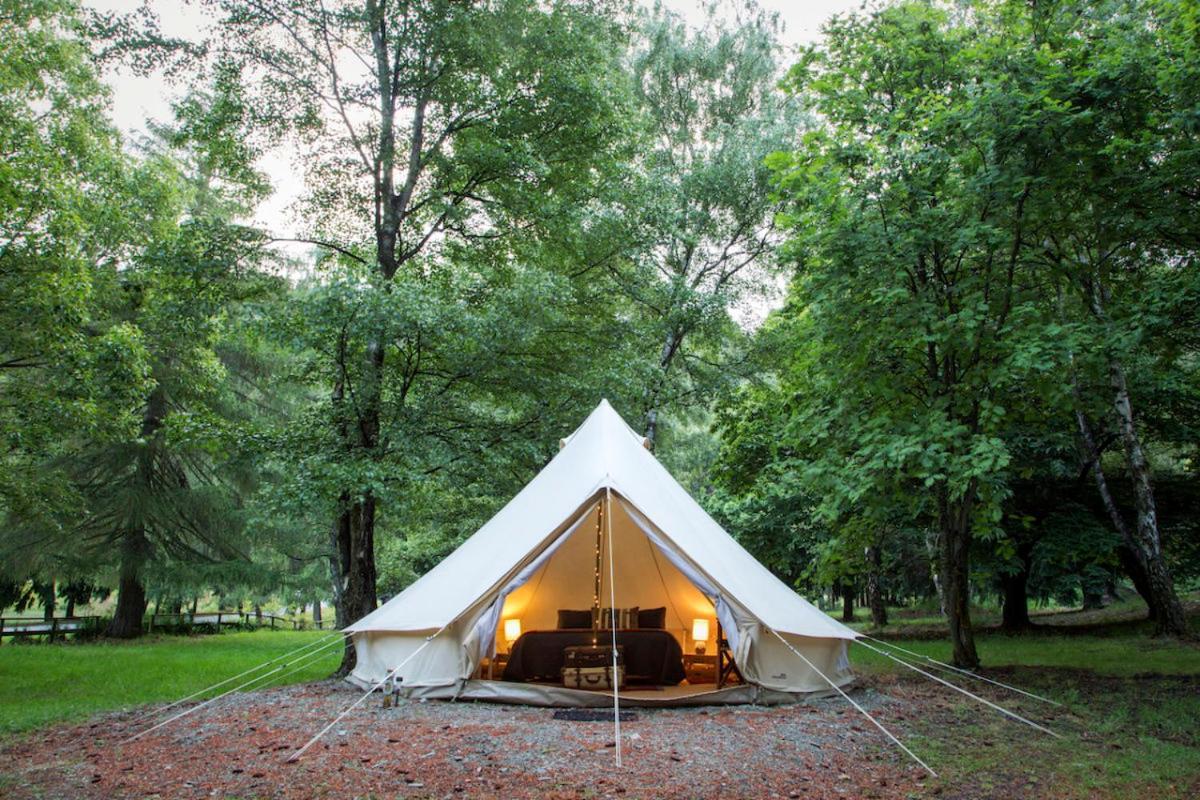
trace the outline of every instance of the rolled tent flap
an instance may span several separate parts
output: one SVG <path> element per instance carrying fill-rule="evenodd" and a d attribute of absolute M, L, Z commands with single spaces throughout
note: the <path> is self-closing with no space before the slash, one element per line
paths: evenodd
<path fill-rule="evenodd" d="M 713 603 L 719 620 L 738 661 L 742 653 L 741 642 L 745 637 L 739 619 L 743 620 L 746 628 L 755 625 L 753 619 L 744 614 L 737 614 L 716 585 L 659 533 L 649 521 L 629 503 L 618 496 L 618 502 L 622 510 L 647 537 L 664 557 L 690 581 Z"/>
<path fill-rule="evenodd" d="M 567 529 L 524 567 L 498 592 L 496 597 L 471 628 L 471 632 L 464 643 L 464 648 L 475 657 L 475 661 L 494 654 L 496 633 L 505 602 L 509 594 L 526 584 L 546 563 L 554 554 L 576 531 L 585 522 L 596 507 L 596 502 L 587 507 Z"/>

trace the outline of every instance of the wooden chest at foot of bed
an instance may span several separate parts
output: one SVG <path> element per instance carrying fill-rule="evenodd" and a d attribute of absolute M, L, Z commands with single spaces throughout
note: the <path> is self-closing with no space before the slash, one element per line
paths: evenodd
<path fill-rule="evenodd" d="M 601 690 L 611 691 L 613 687 L 613 667 L 611 662 L 602 667 L 564 667 L 562 671 L 563 687 L 572 689 Z M 625 667 L 619 664 L 616 668 L 616 688 L 623 689 L 625 682 Z"/>
<path fill-rule="evenodd" d="M 589 646 L 568 646 L 563 649 L 564 660 L 563 662 L 564 668 L 586 668 L 607 666 L 611 668 L 614 662 L 612 645 L 591 645 Z M 616 656 L 615 663 L 621 666 L 625 663 L 623 646 L 619 645 L 616 648 Z"/>

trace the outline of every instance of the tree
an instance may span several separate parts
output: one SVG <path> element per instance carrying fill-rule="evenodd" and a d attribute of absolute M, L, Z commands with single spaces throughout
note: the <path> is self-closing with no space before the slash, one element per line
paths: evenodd
<path fill-rule="evenodd" d="M 691 32 L 682 20 L 660 7 L 642 19 L 632 67 L 644 132 L 626 202 L 638 247 L 632 260 L 610 263 L 611 277 L 644 316 L 655 352 L 646 376 L 642 411 L 645 436 L 656 444 L 662 409 L 703 407 L 736 363 L 738 331 L 729 314 L 741 303 L 754 303 L 768 283 L 777 236 L 774 219 L 778 204 L 770 191 L 770 173 L 763 163 L 768 154 L 792 146 L 798 122 L 795 105 L 778 92 L 778 20 L 751 3 L 741 10 L 745 16 L 733 27 L 717 21 L 717 6 L 708 6 L 709 18 L 704 28 Z"/>
<path fill-rule="evenodd" d="M 308 8 L 270 0 L 232 0 L 222 3 L 222 46 L 259 89 L 258 108 L 264 125 L 276 131 L 300 131 L 304 137 L 315 232 L 309 239 L 326 244 L 356 268 L 372 309 L 349 330 L 355 339 L 335 339 L 339 373 L 332 383 L 333 425 L 339 449 L 354 466 L 339 491 L 333 529 L 339 555 L 338 593 L 341 621 L 350 623 L 376 606 L 375 532 L 379 497 L 377 471 L 406 444 L 393 438 L 384 412 L 402 414 L 414 376 L 411 345 L 433 330 L 411 328 L 400 342 L 376 312 L 434 286 L 455 243 L 487 242 L 517 230 L 529 236 L 554 207 L 584 201 L 592 167 L 617 138 L 615 58 L 621 50 L 614 26 L 583 3 L 539 4 L 514 0 L 474 4 L 431 0 L 407 4 L 378 0 Z M 343 669 L 350 668 L 354 652 L 348 649 Z"/>
<path fill-rule="evenodd" d="M 0 150 L 0 268 L 0 422 L 0 512 L 50 523 L 68 508 L 78 508 L 80 502 L 61 470 L 45 468 L 62 451 L 63 431 L 86 432 L 93 435 L 127 432 L 136 425 L 134 407 L 148 380 L 144 346 L 137 332 L 127 326 L 98 324 L 108 274 L 146 234 L 138 215 L 130 214 L 129 198 L 134 191 L 116 131 L 105 121 L 106 93 L 98 78 L 74 2 L 49 0 L 3 4 L 0 16 Z"/>
<path fill-rule="evenodd" d="M 935 6 L 911 3 L 830 22 L 824 43 L 807 51 L 786 84 L 827 122 L 826 130 L 810 135 L 795 153 L 774 159 L 782 191 L 792 205 L 785 223 L 793 233 L 792 252 L 799 266 L 792 290 L 792 309 L 812 321 L 816 402 L 796 423 L 817 458 L 807 471 L 828 516 L 842 516 L 885 498 L 905 510 L 909 521 L 928 513 L 938 529 L 942 581 L 955 663 L 969 668 L 979 664 L 969 614 L 970 549 L 977 537 L 997 533 L 1011 454 L 1003 438 L 1005 392 L 1051 367 L 1040 360 L 1050 337 L 1024 257 L 1034 165 L 1021 141 L 1011 139 L 1010 104 L 1024 100 L 1020 87 L 991 80 L 1008 58 L 1003 33 L 993 17 L 980 13 L 967 21 Z"/>
<path fill-rule="evenodd" d="M 1160 633 L 1186 634 L 1187 624 L 1164 554 L 1147 441 L 1148 424 L 1138 413 L 1139 402 L 1152 402 L 1139 384 L 1153 379 L 1136 371 L 1160 344 L 1143 336 L 1160 319 L 1180 320 L 1197 284 L 1188 267 L 1200 238 L 1194 212 L 1200 178 L 1195 126 L 1186 118 L 1200 103 L 1196 85 L 1195 11 L 1180 4 L 1119 0 L 1094 4 L 1069 2 L 1047 4 L 1028 13 L 1028 47 L 1042 48 L 1036 88 L 1052 112 L 1043 115 L 1046 137 L 1052 137 L 1041 176 L 1049 199 L 1037 234 L 1041 259 L 1062 283 L 1064 315 L 1078 322 L 1084 338 L 1069 364 L 1076 394 L 1076 422 L 1099 493 L 1122 542 L 1123 561 L 1147 601 Z M 1133 491 L 1133 524 L 1117 509 L 1103 468 L 1102 435 L 1111 429 L 1120 444 Z M 1184 352 L 1175 347 L 1171 367 L 1191 372 Z M 1091 399 L 1108 396 L 1104 411 Z"/>
<path fill-rule="evenodd" d="M 92 267 L 98 297 L 93 325 L 101 336 L 113 328 L 140 345 L 136 351 L 145 369 L 139 398 L 129 403 L 139 422 L 123 430 L 82 430 L 59 436 L 59 450 L 43 463 L 66 477 L 83 508 L 46 516 L 12 513 L 13 546 L 42 571 L 53 576 L 64 560 L 116 567 L 119 582 L 117 605 L 107 633 L 120 638 L 139 635 L 147 603 L 146 577 L 151 561 L 245 558 L 235 500 L 239 474 L 233 466 L 230 423 L 236 417 L 229 377 L 217 348 L 232 304 L 274 285 L 274 279 L 262 280 L 256 270 L 263 257 L 260 236 L 228 221 L 262 190 L 262 181 L 244 166 L 253 155 L 237 145 L 231 130 L 241 123 L 244 110 L 229 84 L 219 82 L 213 95 L 194 95 L 177 109 L 178 129 L 161 129 L 142 159 L 122 161 L 120 178 L 129 189 L 117 211 L 144 220 L 141 239 L 128 238 L 119 260 Z"/>

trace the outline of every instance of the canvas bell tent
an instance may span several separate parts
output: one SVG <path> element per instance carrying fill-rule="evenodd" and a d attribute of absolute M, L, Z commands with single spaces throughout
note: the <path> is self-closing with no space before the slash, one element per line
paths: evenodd
<path fill-rule="evenodd" d="M 606 400 L 602 401 L 548 464 L 517 496 L 441 563 L 383 606 L 345 629 L 356 647 L 357 665 L 350 679 L 366 689 L 391 677 L 401 690 L 416 697 L 485 699 L 545 705 L 610 705 L 613 699 L 603 693 L 569 689 L 550 681 L 500 680 L 494 665 L 515 647 L 518 627 L 527 640 L 562 627 L 563 615 L 591 610 L 592 637 L 606 644 L 638 627 L 635 609 L 657 611 L 657 625 L 679 644 L 666 651 L 670 659 L 685 654 L 690 665 L 733 662 L 737 677 L 730 682 L 678 681 L 677 685 L 628 685 L 620 702 L 636 706 L 693 702 L 784 702 L 852 681 L 846 646 L 859 635 L 816 609 L 765 569 L 686 493 Z M 679 673 L 670 663 L 664 674 Z M 709 657 L 692 657 L 700 649 Z"/>
<path fill-rule="evenodd" d="M 841 688 L 852 680 L 846 650 L 852 641 L 947 688 L 1050 736 L 1056 733 L 921 667 L 934 668 L 953 678 L 979 681 L 1055 706 L 1057 702 L 854 631 L 828 617 L 785 586 L 732 539 L 665 470 L 606 401 L 564 443 L 558 454 L 511 502 L 444 561 L 389 602 L 341 632 L 322 637 L 152 711 L 139 720 L 150 723 L 124 741 L 130 742 L 193 714 L 235 692 L 288 677 L 352 638 L 358 665 L 349 679 L 366 691 L 287 758 L 295 761 L 386 684 L 413 697 L 482 699 L 537 705 L 613 707 L 615 763 L 621 765 L 620 706 L 790 702 L 814 692 L 834 691 L 931 776 L 934 771 Z M 565 687 L 570 669 L 546 669 L 565 661 L 564 641 L 582 642 L 587 654 L 612 656 L 615 674 L 618 648 L 657 655 L 636 665 L 643 680 L 598 691 Z M 725 685 L 722 670 L 707 676 L 680 668 L 684 665 L 729 665 L 736 678 Z M 179 711 L 181 705 L 219 689 L 219 693 Z M 494 666 L 506 661 L 498 681 Z"/>

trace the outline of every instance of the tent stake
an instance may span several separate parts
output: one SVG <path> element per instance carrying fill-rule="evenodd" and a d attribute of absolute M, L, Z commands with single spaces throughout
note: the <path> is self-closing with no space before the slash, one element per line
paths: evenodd
<path fill-rule="evenodd" d="M 861 641 L 856 641 L 856 643 L 895 661 L 900 664 L 992 708 L 1009 717 L 1050 735 L 1056 738 L 1062 738 L 1060 735 L 1048 729 L 971 692 L 953 684 L 881 649 Z"/>
<path fill-rule="evenodd" d="M 931 663 L 945 669 L 1009 690 L 1052 705 L 1062 707 L 1062 703 L 1046 698 L 1030 692 L 978 674 L 974 672 L 945 663 L 887 641 L 882 640 L 865 634 L 860 634 L 862 637 L 907 654 L 917 658 L 922 658 Z"/>
<path fill-rule="evenodd" d="M 774 629 L 769 630 L 790 650 L 800 658 L 848 702 L 865 717 L 911 758 L 927 771 L 933 777 L 938 777 L 937 773 L 898 739 L 860 705 L 827 676 L 810 660 L 794 647 Z"/>
<path fill-rule="evenodd" d="M 426 639 L 424 643 L 414 651 L 389 672 L 380 681 L 373 685 L 355 702 L 336 716 L 330 723 L 323 728 L 304 745 L 285 760 L 290 763 L 299 759 L 302 754 L 314 744 L 343 718 L 362 703 L 377 689 L 390 679 L 411 660 L 423 650 L 439 635 L 447 628 L 447 624 Z"/>

